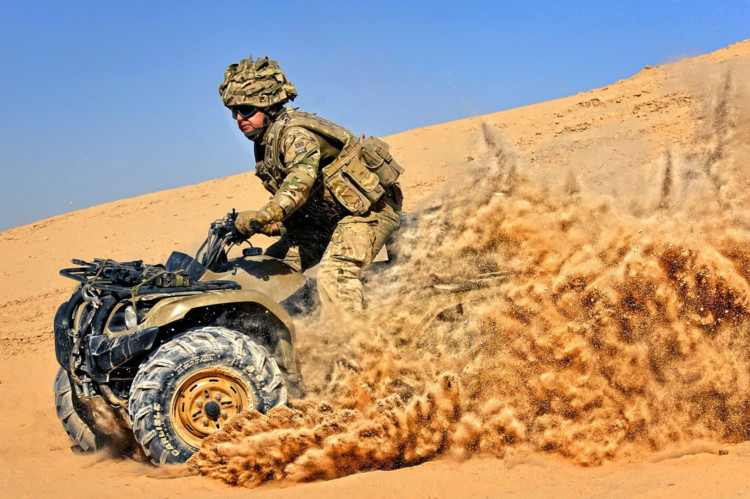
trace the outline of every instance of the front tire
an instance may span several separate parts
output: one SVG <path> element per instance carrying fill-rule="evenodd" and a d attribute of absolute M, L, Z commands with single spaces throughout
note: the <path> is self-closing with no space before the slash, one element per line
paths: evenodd
<path fill-rule="evenodd" d="M 100 448 L 96 435 L 92 429 L 77 412 L 74 401 L 74 394 L 67 371 L 60 367 L 54 381 L 55 404 L 57 415 L 61 422 L 66 432 L 73 442 L 84 452 L 94 452 Z"/>
<path fill-rule="evenodd" d="M 198 450 L 204 437 L 222 428 L 227 421 L 240 412 L 247 410 L 257 410 L 263 413 L 276 406 L 287 402 L 287 392 L 282 375 L 275 361 L 264 348 L 242 334 L 222 327 L 203 327 L 180 334 L 154 351 L 141 365 L 131 387 L 129 410 L 134 436 L 153 464 L 182 463 Z"/>

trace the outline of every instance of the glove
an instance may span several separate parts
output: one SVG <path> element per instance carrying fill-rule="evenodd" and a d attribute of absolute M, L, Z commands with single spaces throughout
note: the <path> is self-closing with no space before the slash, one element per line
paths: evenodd
<path fill-rule="evenodd" d="M 287 232 L 285 226 L 280 222 L 274 222 L 269 224 L 262 228 L 259 232 L 267 236 L 279 236 L 283 237 Z"/>
<path fill-rule="evenodd" d="M 262 232 L 269 225 L 274 222 L 278 222 L 282 220 L 284 214 L 282 209 L 275 203 L 269 201 L 261 210 L 257 211 L 252 210 L 239 213 L 235 221 L 235 227 L 238 232 L 244 236 L 248 237 L 257 232 Z"/>
<path fill-rule="evenodd" d="M 262 210 L 258 211 L 249 210 L 239 213 L 235 221 L 235 228 L 238 233 L 246 237 L 253 235 L 255 233 L 260 231 L 271 222 L 271 215 Z"/>
<path fill-rule="evenodd" d="M 227 239 L 227 243 L 238 243 L 246 238 L 238 231 L 236 223 L 237 215 L 235 215 L 230 221 L 227 227 L 230 233 L 230 237 Z"/>

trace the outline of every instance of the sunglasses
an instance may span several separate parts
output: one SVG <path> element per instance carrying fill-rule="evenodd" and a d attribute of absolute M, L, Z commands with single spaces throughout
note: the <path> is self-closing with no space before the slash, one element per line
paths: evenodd
<path fill-rule="evenodd" d="M 247 105 L 241 105 L 239 106 L 234 106 L 230 107 L 230 110 L 234 119 L 239 115 L 244 119 L 249 119 L 262 109 L 253 106 Z"/>

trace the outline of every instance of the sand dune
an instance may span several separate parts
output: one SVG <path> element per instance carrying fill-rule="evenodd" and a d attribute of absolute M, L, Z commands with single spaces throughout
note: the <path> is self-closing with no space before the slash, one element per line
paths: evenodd
<path fill-rule="evenodd" d="M 650 244 L 658 258 L 680 260 L 667 249 L 672 245 L 696 253 L 695 261 L 709 269 L 717 282 L 728 282 L 733 291 L 734 326 L 712 324 L 718 318 L 695 312 L 705 331 L 715 326 L 717 338 L 726 335 L 732 358 L 717 358 L 709 370 L 694 359 L 706 352 L 694 329 L 676 325 L 687 314 L 683 302 L 648 300 L 675 306 L 674 321 L 658 326 L 694 339 L 700 347 L 684 346 L 694 376 L 729 385 L 724 396 L 730 413 L 704 408 L 705 416 L 694 420 L 654 415 L 651 435 L 642 441 L 637 436 L 595 445 L 556 444 L 545 447 L 542 436 L 526 435 L 527 446 L 487 446 L 486 452 L 436 453 L 419 466 L 394 471 L 365 473 L 312 484 L 265 484 L 254 492 L 264 496 L 289 493 L 439 496 L 515 493 L 529 495 L 748 494 L 750 487 L 745 471 L 750 465 L 750 393 L 748 387 L 750 356 L 747 349 L 748 267 L 750 165 L 747 160 L 750 144 L 750 40 L 713 53 L 643 70 L 631 78 L 570 97 L 497 113 L 414 130 L 386 138 L 407 170 L 403 178 L 408 210 L 447 199 L 466 206 L 455 245 L 495 259 L 514 262 L 522 275 L 528 251 L 520 257 L 489 242 L 515 234 L 519 243 L 544 250 L 534 254 L 540 267 L 561 263 L 548 277 L 586 273 L 570 262 L 608 261 L 601 253 L 609 247 L 637 251 Z M 2 442 L 0 481 L 11 496 L 46 494 L 81 495 L 202 495 L 207 492 L 244 493 L 214 480 L 101 456 L 75 456 L 55 415 L 50 384 L 56 371 L 51 330 L 54 311 L 71 291 L 71 283 L 56 273 L 74 258 L 161 261 L 174 249 L 195 251 L 210 222 L 232 209 L 254 208 L 266 196 L 252 172 L 84 209 L 0 233 L 0 394 L 5 402 L 0 417 L 9 432 Z M 559 280 L 527 274 L 525 281 L 503 291 L 521 304 L 537 297 L 539 307 L 549 306 L 540 290 L 547 285 L 564 289 Z M 555 314 L 538 312 L 547 322 L 534 332 L 566 344 L 563 328 L 585 322 L 585 313 L 564 315 L 555 300 Z M 467 178 L 475 189 L 507 185 L 509 174 L 520 179 L 516 193 L 488 198 L 482 205 L 454 194 Z M 570 385 L 590 395 L 592 378 L 581 382 L 560 368 L 545 388 L 554 394 Z M 607 280 L 651 264 L 633 257 L 620 267 L 603 265 Z M 588 443 L 586 433 L 595 424 L 620 421 L 615 413 L 590 418 L 572 439 Z M 502 185 L 484 181 L 475 173 L 489 166 L 503 171 Z M 322 384 L 316 385 L 317 366 L 308 365 L 306 374 L 319 396 L 332 396 Z M 643 371 L 632 371 L 633 390 L 650 390 Z M 685 424 L 692 426 L 669 438 L 666 424 Z M 476 315 L 501 323 L 493 311 L 479 308 Z M 303 348 L 322 363 L 310 336 Z M 561 290 L 558 301 L 578 298 Z M 430 262 L 416 255 L 415 269 Z M 372 379 L 375 392 L 388 387 Z M 600 213 L 595 228 L 589 213 Z M 391 469 L 392 465 L 360 469 Z M 499 379 L 506 371 L 492 371 Z M 575 463 L 598 465 L 584 468 Z"/>

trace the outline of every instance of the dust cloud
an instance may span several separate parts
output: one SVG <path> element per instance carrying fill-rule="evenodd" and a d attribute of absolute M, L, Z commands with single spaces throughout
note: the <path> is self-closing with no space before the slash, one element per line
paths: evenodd
<path fill-rule="evenodd" d="M 413 465 L 441 456 L 543 452 L 557 453 L 583 465 L 640 458 L 696 442 L 735 442 L 750 439 L 750 169 L 742 99 L 727 74 L 705 111 L 691 150 L 668 149 L 654 162 L 662 177 L 652 192 L 632 192 L 619 198 L 587 196 L 573 174 L 561 179 L 557 191 L 524 176 L 525 160 L 489 125 L 481 129 L 473 176 L 409 218 L 394 246 L 398 259 L 389 267 L 371 270 L 366 284 L 367 312 L 358 322 L 332 329 L 315 319 L 300 321 L 298 335 L 309 399 L 273 409 L 266 415 L 245 412 L 208 439 L 187 465 L 195 472 L 238 485 L 253 486 L 268 481 L 330 479 L 365 470 L 384 470 Z"/>

